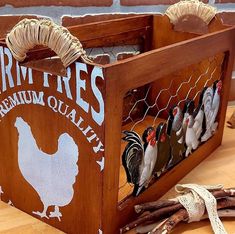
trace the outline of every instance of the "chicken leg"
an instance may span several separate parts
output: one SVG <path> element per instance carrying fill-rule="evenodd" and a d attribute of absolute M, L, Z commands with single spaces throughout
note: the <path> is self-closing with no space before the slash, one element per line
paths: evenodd
<path fill-rule="evenodd" d="M 51 218 L 55 218 L 53 217 L 58 218 L 59 221 L 61 221 L 61 218 L 59 218 L 63 216 L 62 215 L 60 211 L 59 212 L 59 207 L 57 206 L 55 206 L 55 208 L 53 212 L 50 212 L 49 218 L 50 217 Z"/>
<path fill-rule="evenodd" d="M 48 208 L 48 207 L 49 206 L 44 204 L 44 208 L 42 212 L 37 211 L 33 211 L 32 213 L 41 217 L 41 218 L 45 218 L 49 219 L 49 218 L 46 213 Z"/>

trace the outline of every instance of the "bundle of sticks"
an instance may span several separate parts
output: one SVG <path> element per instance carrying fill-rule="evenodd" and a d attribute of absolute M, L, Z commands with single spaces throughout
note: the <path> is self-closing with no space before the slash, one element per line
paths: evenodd
<path fill-rule="evenodd" d="M 171 199 L 169 200 L 162 200 L 151 202 L 146 203 L 135 206 L 135 213 L 139 214 L 138 218 L 120 229 L 120 233 L 124 233 L 134 228 L 136 233 L 161 234 L 166 234 L 171 233 L 178 224 L 183 221 L 187 222 L 189 217 L 187 212 L 177 199 Z M 235 217 L 235 188 L 230 188 L 228 189 L 223 189 L 215 190 L 211 192 L 217 201 L 217 208 L 219 217 Z M 207 213 L 205 213 L 201 220 L 203 219 L 207 219 L 208 217 Z"/>

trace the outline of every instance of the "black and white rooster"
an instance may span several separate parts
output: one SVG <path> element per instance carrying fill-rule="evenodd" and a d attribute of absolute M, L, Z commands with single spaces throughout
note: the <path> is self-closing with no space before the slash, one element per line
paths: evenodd
<path fill-rule="evenodd" d="M 202 137 L 201 140 L 203 142 L 207 141 L 214 133 L 217 128 L 218 124 L 218 122 L 216 122 L 216 118 L 219 110 L 220 104 L 220 98 L 222 87 L 222 82 L 220 79 L 219 81 L 215 81 L 212 87 L 209 87 L 205 90 L 203 98 L 203 105 L 205 114 L 206 122 L 206 131 Z"/>
<path fill-rule="evenodd" d="M 128 143 L 123 153 L 122 158 L 122 163 L 125 169 L 127 177 L 127 182 L 134 184 L 134 188 L 133 193 L 134 196 L 138 196 L 141 191 L 146 187 L 147 187 L 152 177 L 153 171 L 157 158 L 156 131 L 151 126 L 144 131 L 142 138 L 144 143 L 143 145 L 141 138 L 136 132 L 132 131 L 124 131 L 125 136 L 122 139 L 128 142 Z"/>

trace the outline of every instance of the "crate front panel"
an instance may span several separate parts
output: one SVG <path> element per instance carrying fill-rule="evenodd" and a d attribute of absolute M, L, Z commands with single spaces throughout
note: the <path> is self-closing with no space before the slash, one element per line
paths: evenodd
<path fill-rule="evenodd" d="M 78 62 L 72 64 L 67 70 L 67 77 L 53 76 L 45 72 L 36 71 L 19 65 L 13 58 L 8 48 L 0 47 L 1 76 L 0 83 L 0 172 L 1 199 L 6 202 L 34 216 L 39 219 L 68 233 L 97 233 L 101 226 L 102 180 L 104 161 L 104 135 L 103 131 L 104 125 L 104 78 L 102 68 Z"/>
<path fill-rule="evenodd" d="M 173 133 L 168 131 L 169 125 L 172 123 L 169 119 L 169 112 L 177 106 L 184 112 L 185 105 L 190 100 L 194 102 L 195 106 L 190 105 L 193 109 L 193 113 L 189 113 L 193 116 L 194 123 L 201 121 L 201 126 L 197 127 L 195 124 L 195 131 L 202 131 L 199 141 L 207 129 L 206 122 L 206 115 L 213 115 L 213 108 L 210 110 L 204 110 L 210 108 L 209 104 L 203 105 L 200 102 L 200 96 L 203 90 L 207 87 L 213 87 L 214 82 L 222 79 L 224 73 L 223 69 L 223 65 L 225 57 L 225 53 L 220 53 L 216 55 L 197 63 L 184 68 L 144 86 L 128 91 L 124 97 L 123 104 L 122 131 L 132 131 L 138 134 L 141 142 L 139 146 L 145 149 L 145 158 L 147 149 L 144 145 L 143 133 L 147 128 L 151 127 L 155 130 L 160 128 L 160 123 L 164 124 L 159 136 L 157 140 L 156 147 L 157 162 L 163 166 L 163 160 L 161 155 L 165 155 L 167 168 L 160 168 L 163 170 L 158 172 L 156 176 L 150 181 L 149 186 L 162 178 L 164 179 L 164 175 L 171 170 L 173 170 L 175 166 L 183 161 L 188 148 L 185 142 L 186 128 L 181 132 L 182 136 L 177 138 Z M 126 171 L 123 165 L 120 167 L 119 190 L 118 200 L 123 202 L 131 196 L 134 190 L 133 183 L 127 181 Z M 130 141 L 126 141 L 122 140 L 121 147 L 121 163 L 128 146 L 128 142 L 130 143 L 129 149 L 131 149 L 131 145 Z M 198 106 L 203 110 L 203 117 L 199 120 L 195 120 L 198 112 Z M 185 124 L 186 118 L 178 120 L 178 124 Z M 165 137 L 165 143 L 161 144 L 161 136 Z M 218 111 L 215 122 L 218 122 L 220 114 Z M 208 97 L 205 101 L 213 101 L 213 97 Z M 175 142 L 183 139 L 183 145 Z M 181 157 L 177 157 L 180 152 L 183 152 Z M 183 112 L 182 117 L 187 116 Z M 155 170 L 161 170 L 157 166 Z M 177 130 L 180 135 L 180 128 Z M 179 115 L 175 117 L 180 119 Z M 205 141 L 199 144 L 205 144 Z M 125 132 L 122 137 L 126 136 Z M 136 148 L 136 144 L 132 146 Z M 220 103 L 217 104 L 219 108 Z M 163 134 L 165 131 L 166 135 Z"/>

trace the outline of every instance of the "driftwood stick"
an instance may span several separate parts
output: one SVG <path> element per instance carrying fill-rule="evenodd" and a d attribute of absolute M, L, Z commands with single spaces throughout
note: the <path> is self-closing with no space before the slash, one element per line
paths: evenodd
<path fill-rule="evenodd" d="M 166 234 L 170 233 L 170 232 L 176 225 L 182 221 L 186 220 L 188 219 L 188 215 L 186 210 L 185 209 L 181 209 L 178 211 L 169 218 L 168 219 L 165 223 L 158 228 L 153 230 L 150 234 Z"/>
<path fill-rule="evenodd" d="M 138 226 L 135 229 L 136 233 L 141 234 L 150 232 L 155 228 L 158 226 L 160 227 L 163 223 L 167 221 L 168 218 L 165 219 L 151 224 L 146 224 Z"/>
<path fill-rule="evenodd" d="M 157 210 L 151 213 L 144 216 L 139 217 L 138 219 L 132 222 L 120 229 L 120 232 L 121 234 L 126 232 L 148 221 L 152 221 L 153 222 L 157 220 L 159 218 L 170 213 L 175 212 L 184 207 L 180 204 L 176 204 L 176 205 L 165 207 Z"/>
<path fill-rule="evenodd" d="M 164 223 L 169 219 L 165 219 L 165 220 L 148 225 L 138 226 L 136 229 L 136 233 L 146 233 L 150 232 L 151 234 L 151 231 L 156 230 Z M 218 215 L 220 218 L 224 218 L 228 217 L 233 218 L 235 217 L 235 210 L 231 209 L 220 209 L 222 210 L 218 210 Z M 208 214 L 206 214 L 200 219 L 203 220 L 208 219 Z"/>
<path fill-rule="evenodd" d="M 146 222 L 151 221 L 149 222 L 154 222 L 160 218 L 165 218 L 163 217 L 169 216 L 173 213 L 179 210 L 185 208 L 179 203 L 172 199 L 173 200 L 157 201 L 154 204 L 157 209 L 152 212 L 145 215 L 140 216 L 138 219 L 128 224 L 122 228 L 120 229 L 120 233 L 124 233 Z M 235 189 L 234 188 L 230 189 L 225 189 L 211 192 L 218 199 L 220 199 L 227 196 L 235 196 Z M 152 203 L 144 203 L 141 208 L 139 205 L 140 211 L 141 209 L 140 213 L 147 211 L 146 208 L 151 206 L 151 211 L 153 208 Z M 173 203 L 173 206 L 168 204 Z"/>
<path fill-rule="evenodd" d="M 141 213 L 147 210 L 150 211 L 166 207 L 171 206 L 176 204 L 180 204 L 179 203 L 177 200 L 171 199 L 173 200 L 162 200 L 151 202 L 146 203 L 138 205 L 135 205 L 135 209 L 136 213 Z"/>
<path fill-rule="evenodd" d="M 149 233 L 151 234 L 167 234 L 171 232 L 176 225 L 182 221 L 184 221 L 188 220 L 188 214 L 186 210 L 185 209 L 181 209 L 178 211 L 169 218 L 168 219 L 166 222 L 155 230 Z M 226 198 L 219 199 L 217 205 L 217 209 L 221 209 L 229 207 L 234 207 L 235 205 L 235 198 L 228 197 Z"/>
<path fill-rule="evenodd" d="M 135 209 L 136 213 L 142 213 L 145 211 L 151 211 L 174 205 L 180 203 L 175 199 L 171 199 L 167 200 L 163 200 L 151 202 L 146 203 L 138 205 L 135 206 Z M 213 191 L 212 193 L 215 198 L 221 198 L 229 196 L 235 196 L 235 188 L 231 188 L 229 189 L 225 189 Z"/>

